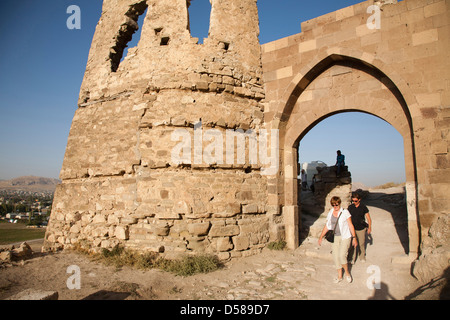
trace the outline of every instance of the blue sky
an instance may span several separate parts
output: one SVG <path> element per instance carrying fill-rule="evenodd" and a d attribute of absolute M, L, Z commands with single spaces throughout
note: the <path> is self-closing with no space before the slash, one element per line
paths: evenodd
<path fill-rule="evenodd" d="M 58 178 L 61 167 L 72 119 L 77 106 L 78 96 L 94 31 L 101 13 L 102 0 L 0 0 L 0 37 L 2 41 L 0 58 L 0 179 L 9 179 L 24 175 L 32 175 Z M 354 180 L 371 186 L 391 181 L 402 183 L 405 179 L 402 138 L 393 127 L 378 118 L 360 113 L 347 113 L 333 116 L 321 122 L 302 139 L 300 146 L 300 161 L 305 162 L 320 160 L 334 165 L 336 149 L 341 149 L 347 158 Z M 258 0 L 260 19 L 260 42 L 265 43 L 301 32 L 300 22 L 361 2 L 356 0 L 328 0 L 314 1 L 292 0 Z M 191 10 L 191 32 L 193 36 L 201 38 L 207 37 L 210 5 L 208 0 L 193 0 Z M 66 11 L 71 4 L 81 8 L 81 30 L 69 30 L 65 24 L 70 15 Z"/>

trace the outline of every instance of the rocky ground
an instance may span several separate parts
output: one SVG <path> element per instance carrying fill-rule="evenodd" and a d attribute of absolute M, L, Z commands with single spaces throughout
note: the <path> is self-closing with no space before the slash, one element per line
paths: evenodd
<path fill-rule="evenodd" d="M 259 255 L 237 259 L 226 263 L 223 269 L 207 274 L 201 274 L 184 278 L 158 270 L 143 271 L 126 267 L 118 269 L 92 261 L 85 256 L 71 252 L 64 252 L 53 254 L 34 254 L 34 257 L 16 265 L 0 269 L 0 299 L 6 299 L 26 289 L 36 289 L 57 291 L 61 300 L 99 299 L 174 300 L 223 300 L 303 300 L 354 299 L 358 300 L 373 299 L 390 299 L 421 298 L 414 293 L 421 284 L 410 275 L 411 262 L 405 252 L 407 238 L 404 233 L 406 229 L 402 192 L 400 188 L 379 192 L 372 191 L 370 197 L 366 199 L 373 222 L 373 232 L 372 239 L 367 248 L 367 261 L 363 263 L 358 261 L 351 268 L 353 283 L 342 282 L 335 285 L 332 280 L 335 275 L 332 259 L 330 243 L 324 243 L 319 247 L 314 232 L 323 227 L 322 220 L 311 218 L 305 225 L 312 234 L 303 241 L 300 247 L 293 251 L 275 251 L 266 249 Z M 81 289 L 68 290 L 67 281 L 71 275 L 67 268 L 73 265 L 79 266 L 81 274 Z M 378 278 L 380 282 L 380 289 L 370 287 L 371 280 Z M 35 251 L 41 246 L 40 242 L 29 243 Z M 432 299 L 438 297 L 438 291 L 425 297 Z"/>

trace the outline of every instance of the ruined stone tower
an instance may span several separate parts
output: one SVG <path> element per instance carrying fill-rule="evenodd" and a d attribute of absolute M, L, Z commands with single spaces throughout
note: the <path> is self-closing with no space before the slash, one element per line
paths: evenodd
<path fill-rule="evenodd" d="M 263 91 L 257 0 L 212 0 L 209 35 L 202 45 L 189 32 L 188 0 L 104 0 L 102 15 L 96 29 L 79 97 L 78 106 L 71 128 L 61 174 L 62 184 L 57 188 L 45 245 L 47 249 L 66 248 L 76 244 L 97 248 L 111 248 L 118 244 L 135 249 L 171 252 L 213 252 L 224 258 L 252 253 L 262 248 L 270 239 L 269 217 L 278 210 L 267 205 L 267 178 L 261 174 L 260 164 L 249 160 L 248 151 L 245 162 L 233 161 L 197 161 L 211 143 L 225 143 L 226 132 L 259 132 L 263 123 Z M 130 49 L 123 60 L 123 51 L 137 28 L 138 17 L 146 13 L 138 45 Z M 232 151 L 242 152 L 233 146 Z"/>

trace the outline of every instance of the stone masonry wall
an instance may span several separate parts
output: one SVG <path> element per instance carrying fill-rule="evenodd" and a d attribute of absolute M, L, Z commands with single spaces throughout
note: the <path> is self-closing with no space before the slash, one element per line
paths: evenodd
<path fill-rule="evenodd" d="M 267 206 L 267 178 L 260 173 L 261 165 L 249 161 L 247 138 L 245 163 L 219 161 L 215 163 L 195 162 L 197 156 L 219 141 L 226 153 L 225 136 L 229 132 L 253 130 L 257 135 L 262 127 L 264 94 L 260 56 L 258 13 L 255 0 L 235 1 L 213 0 L 209 36 L 201 45 L 189 32 L 188 4 L 186 0 L 104 0 L 103 12 L 95 33 L 80 94 L 79 105 L 73 120 L 61 174 L 62 184 L 58 186 L 46 239 L 46 249 L 66 248 L 76 244 L 96 248 L 111 248 L 118 244 L 141 250 L 175 253 L 195 251 L 217 253 L 222 259 L 258 252 L 270 239 L 270 222 L 277 219 L 278 209 Z M 140 40 L 137 47 L 129 49 L 127 57 L 120 62 L 121 52 L 133 31 L 137 30 L 136 21 L 146 11 Z M 191 144 L 187 150 L 178 147 L 182 141 L 177 132 L 182 132 Z M 189 152 L 181 163 L 173 159 L 174 150 Z M 222 141 L 206 137 L 210 132 L 223 137 Z M 200 132 L 200 152 L 194 137 Z M 237 145 L 230 151 L 238 152 Z"/>
<path fill-rule="evenodd" d="M 344 167 L 338 177 L 336 174 L 337 169 L 335 165 L 329 167 L 318 167 L 316 172 L 319 172 L 315 175 L 316 181 L 314 185 L 315 190 L 314 193 L 314 198 L 319 206 L 325 209 L 323 214 L 327 214 L 331 208 L 330 202 L 332 197 L 337 196 L 342 200 L 341 206 L 346 209 L 351 203 L 351 195 L 352 183 L 351 174 L 348 170 L 348 166 Z"/>

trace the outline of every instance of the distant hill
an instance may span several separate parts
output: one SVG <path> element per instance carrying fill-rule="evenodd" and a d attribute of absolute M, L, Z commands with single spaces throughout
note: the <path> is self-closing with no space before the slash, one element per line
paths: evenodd
<path fill-rule="evenodd" d="M 8 180 L 0 180 L 0 191 L 16 191 L 39 192 L 54 192 L 56 187 L 61 181 L 57 179 L 41 177 L 31 176 L 24 176 Z"/>
<path fill-rule="evenodd" d="M 367 190 L 370 188 L 368 187 L 362 183 L 360 182 L 352 182 L 352 191 L 355 191 L 359 189 L 363 190 Z"/>

